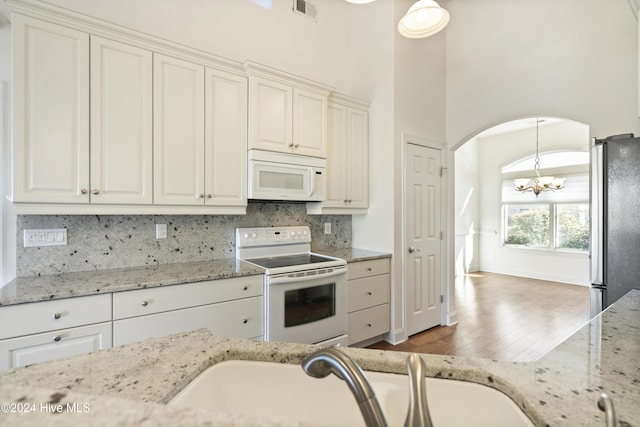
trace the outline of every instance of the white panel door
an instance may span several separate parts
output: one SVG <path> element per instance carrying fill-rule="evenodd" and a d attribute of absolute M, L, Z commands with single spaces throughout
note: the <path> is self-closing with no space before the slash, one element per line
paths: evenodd
<path fill-rule="evenodd" d="M 89 197 L 89 35 L 78 31 L 14 14 L 12 22 L 13 54 L 13 155 L 14 162 L 13 201 L 20 202 L 88 203 Z"/>
<path fill-rule="evenodd" d="M 293 146 L 293 128 L 292 123 L 293 117 L 292 108 L 293 96 L 293 87 L 266 79 L 256 77 L 251 79 L 251 136 L 248 148 L 291 153 Z"/>
<path fill-rule="evenodd" d="M 154 54 L 154 204 L 193 205 L 203 205 L 205 196 L 204 181 L 204 67 L 193 63 L 157 54 Z"/>
<path fill-rule="evenodd" d="M 152 90 L 153 64 L 151 51 L 92 36 L 91 41 L 91 203 L 151 204 L 153 200 L 153 166 Z"/>
<path fill-rule="evenodd" d="M 247 206 L 247 78 L 217 70 L 207 68 L 205 84 L 206 95 L 205 108 L 205 184 L 206 194 L 205 203 L 209 205 L 226 206 Z"/>
<path fill-rule="evenodd" d="M 327 96 L 310 91 L 294 88 L 293 91 L 293 153 L 303 155 L 326 158 L 327 154 Z"/>
<path fill-rule="evenodd" d="M 405 240 L 407 248 L 405 267 L 406 291 L 406 316 L 407 334 L 412 335 L 440 324 L 441 312 L 440 290 L 441 224 L 440 206 L 441 180 L 440 172 L 441 168 L 440 150 L 408 143 L 404 167 L 405 181 L 405 209 L 406 221 Z"/>

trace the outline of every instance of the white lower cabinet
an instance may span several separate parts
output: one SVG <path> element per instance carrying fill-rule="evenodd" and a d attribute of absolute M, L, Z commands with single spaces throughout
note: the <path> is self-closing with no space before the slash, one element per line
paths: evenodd
<path fill-rule="evenodd" d="M 98 295 L 0 307 L 0 370 L 8 369 L 108 348 L 112 346 L 111 301 L 111 294 Z"/>
<path fill-rule="evenodd" d="M 97 351 L 112 347 L 112 330 L 111 321 L 103 323 L 19 337 L 0 341 L 0 370 L 15 368 L 37 363 L 54 360 Z"/>
<path fill-rule="evenodd" d="M 159 337 L 204 328 L 210 329 L 214 334 L 227 337 L 246 338 L 254 338 L 262 336 L 262 311 L 263 300 L 262 296 L 171 311 L 155 314 L 113 321 L 114 346 L 127 344 L 153 337 Z"/>
<path fill-rule="evenodd" d="M 348 289 L 348 329 L 349 345 L 355 344 L 386 333 L 390 331 L 390 260 L 386 258 L 367 261 L 348 263 L 348 279 L 347 283 Z"/>
<path fill-rule="evenodd" d="M 158 337 L 207 327 L 215 334 L 228 337 L 247 338 L 260 338 L 263 334 L 263 275 L 225 279 L 115 293 L 113 297 L 113 342 L 115 346 L 136 342 L 153 337 Z"/>

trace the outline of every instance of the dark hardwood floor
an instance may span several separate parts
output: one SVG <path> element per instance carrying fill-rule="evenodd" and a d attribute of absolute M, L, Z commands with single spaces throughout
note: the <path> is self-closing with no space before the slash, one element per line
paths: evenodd
<path fill-rule="evenodd" d="M 395 346 L 383 341 L 372 345 L 367 348 L 504 360 L 511 361 L 534 361 L 566 339 L 589 320 L 589 287 L 489 273 L 477 272 L 458 278 L 456 285 L 456 304 L 459 322 L 452 326 L 439 326 L 412 336 L 406 341 Z"/>

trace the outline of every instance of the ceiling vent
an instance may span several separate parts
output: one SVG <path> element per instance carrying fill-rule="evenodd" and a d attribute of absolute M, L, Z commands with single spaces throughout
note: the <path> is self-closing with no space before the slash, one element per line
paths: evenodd
<path fill-rule="evenodd" d="M 293 12 L 297 14 L 303 15 L 308 18 L 316 22 L 318 21 L 317 13 L 317 9 L 315 5 L 310 2 L 306 0 L 293 0 Z"/>

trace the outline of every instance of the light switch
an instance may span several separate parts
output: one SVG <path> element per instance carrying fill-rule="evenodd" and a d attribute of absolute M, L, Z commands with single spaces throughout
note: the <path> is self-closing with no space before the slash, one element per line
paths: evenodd
<path fill-rule="evenodd" d="M 166 239 L 167 237 L 167 225 L 165 224 L 156 224 L 156 239 Z"/>
<path fill-rule="evenodd" d="M 37 247 L 48 246 L 67 245 L 67 228 L 62 228 L 60 229 L 26 229 L 23 231 L 24 241 L 24 247 Z"/>

